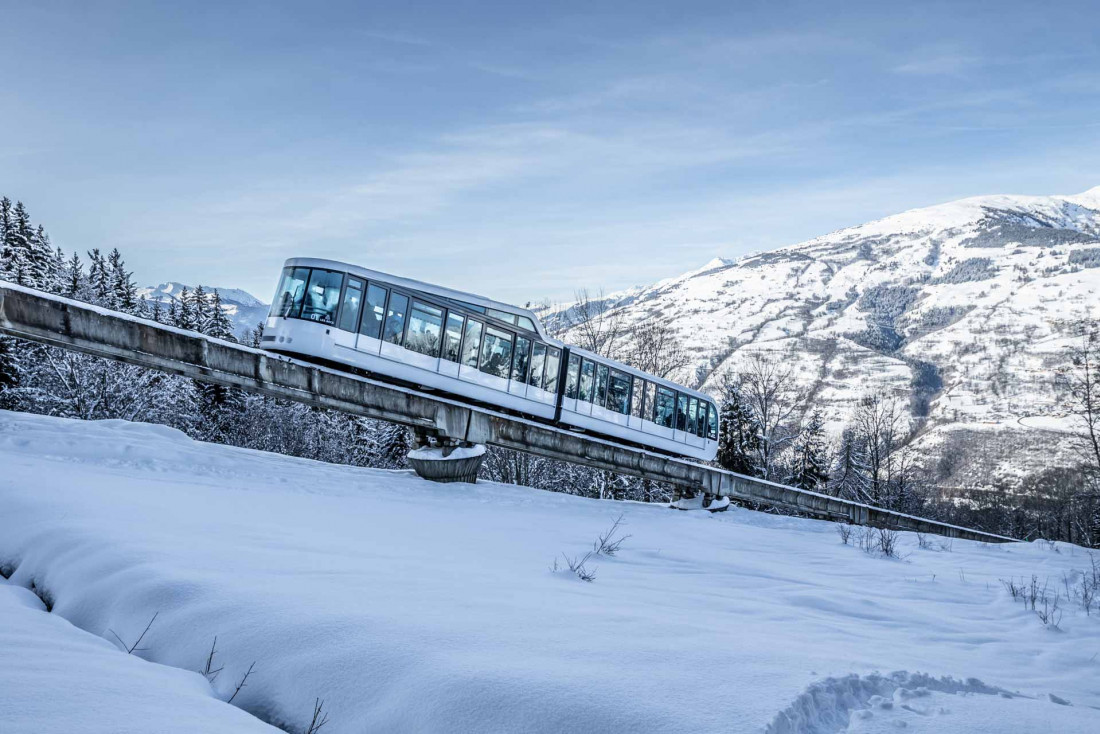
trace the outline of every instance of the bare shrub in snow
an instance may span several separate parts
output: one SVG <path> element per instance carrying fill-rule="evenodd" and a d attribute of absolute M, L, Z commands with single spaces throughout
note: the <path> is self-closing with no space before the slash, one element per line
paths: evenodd
<path fill-rule="evenodd" d="M 929 536 L 925 534 L 921 533 L 917 533 L 918 547 L 924 550 L 934 550 L 932 542 Z"/>
<path fill-rule="evenodd" d="M 853 527 L 851 524 L 845 523 L 836 523 L 836 529 L 843 545 L 848 545 L 851 538 Z"/>
<path fill-rule="evenodd" d="M 1090 553 L 1090 568 L 1080 573 L 1080 580 L 1075 582 L 1070 578 L 1076 578 L 1078 571 L 1070 575 L 1063 574 L 1063 582 L 1066 592 L 1067 602 L 1075 602 L 1080 605 L 1081 609 L 1086 612 L 1086 616 L 1091 616 L 1092 609 L 1100 600 L 1100 567 L 1094 555 Z"/>
<path fill-rule="evenodd" d="M 209 682 L 213 683 L 224 666 L 216 668 L 213 667 L 216 654 L 216 645 L 217 637 L 215 636 L 212 646 L 205 662 L 204 668 L 200 672 Z"/>
<path fill-rule="evenodd" d="M 947 539 L 942 539 L 937 542 L 940 551 L 947 552 L 951 552 L 953 548 L 953 539 L 949 538 L 945 538 Z"/>
<path fill-rule="evenodd" d="M 1025 609 L 1033 612 L 1045 626 L 1058 630 L 1063 614 L 1060 594 L 1056 591 L 1050 594 L 1049 581 L 1045 581 L 1040 585 L 1037 575 L 1033 574 L 1029 582 L 1022 580 L 1018 583 L 1012 579 L 1006 580 L 1001 578 L 1001 583 L 1014 599 L 1022 602 Z M 1070 586 L 1068 578 L 1064 576 L 1063 580 L 1067 590 L 1067 601 L 1070 600 Z"/>
<path fill-rule="evenodd" d="M 1014 580 L 1010 579 L 1009 580 L 999 579 L 1004 587 L 1010 594 L 1013 600 L 1019 600 L 1023 594 L 1023 589 L 1022 585 L 1017 585 Z"/>
<path fill-rule="evenodd" d="M 622 524 L 623 515 L 621 513 L 609 529 L 603 534 L 599 535 L 597 540 L 593 544 L 593 552 L 597 555 L 614 556 L 620 549 L 624 541 L 632 536 L 629 535 L 620 535 L 616 537 L 619 529 Z"/>
<path fill-rule="evenodd" d="M 141 642 L 153 624 L 159 614 L 158 610 L 152 617 L 146 627 L 141 634 L 133 644 L 129 645 L 112 629 L 107 629 L 119 642 L 128 654 L 132 654 L 136 651 L 143 651 L 147 649 L 137 647 Z"/>
<path fill-rule="evenodd" d="M 879 528 L 876 534 L 875 540 L 878 550 L 884 557 L 899 558 L 897 542 L 898 544 L 899 532 L 885 528 Z"/>
<path fill-rule="evenodd" d="M 856 543 L 866 554 L 875 554 L 874 529 L 866 527 L 861 527 L 856 536 Z"/>
<path fill-rule="evenodd" d="M 328 715 L 324 710 L 324 699 L 316 699 L 312 718 L 309 726 L 306 731 L 306 734 L 316 734 L 322 727 L 328 723 Z"/>
<path fill-rule="evenodd" d="M 1053 597 L 1049 597 L 1044 594 L 1034 610 L 1044 625 L 1057 629 L 1062 618 L 1062 612 L 1059 606 L 1059 597 L 1056 593 Z"/>
<path fill-rule="evenodd" d="M 255 665 L 254 661 L 249 667 L 240 681 L 235 688 L 234 692 L 227 701 L 227 703 L 231 703 L 236 697 L 246 684 L 246 682 L 252 673 Z"/>
<path fill-rule="evenodd" d="M 899 558 L 898 547 L 899 535 L 898 531 L 885 528 L 860 527 L 855 533 L 854 537 L 855 545 L 869 555 L 881 555 L 882 557 Z"/>
<path fill-rule="evenodd" d="M 591 582 L 595 580 L 595 569 L 587 569 L 586 564 L 591 558 L 594 552 L 589 552 L 581 556 L 571 558 L 563 554 L 563 557 L 570 572 L 574 573 L 580 579 L 587 582 Z M 557 568 L 555 559 L 555 570 Z"/>

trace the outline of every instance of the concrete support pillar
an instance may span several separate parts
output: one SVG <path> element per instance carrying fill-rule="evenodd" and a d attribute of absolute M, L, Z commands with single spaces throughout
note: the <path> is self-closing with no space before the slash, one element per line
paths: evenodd
<path fill-rule="evenodd" d="M 472 444 L 430 434 L 422 429 L 414 429 L 414 448 L 407 456 L 409 463 L 418 475 L 427 480 L 445 483 L 454 482 L 475 483 L 486 449 L 484 444 Z"/>

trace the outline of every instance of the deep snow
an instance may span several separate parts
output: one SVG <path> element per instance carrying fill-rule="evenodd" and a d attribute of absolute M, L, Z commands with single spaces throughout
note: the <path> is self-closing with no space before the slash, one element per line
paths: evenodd
<path fill-rule="evenodd" d="M 172 429 L 113 421 L 89 423 L 0 412 L 0 567 L 14 568 L 11 584 L 42 588 L 55 600 L 52 614 L 107 640 L 111 628 L 130 641 L 160 612 L 143 645 L 149 671 L 199 670 L 216 634 L 222 671 L 211 690 L 197 675 L 180 673 L 178 699 L 236 711 L 220 703 L 252 661 L 256 671 L 233 704 L 292 731 L 304 731 L 316 697 L 324 698 L 331 717 L 324 734 L 365 731 L 892 731 L 902 723 L 916 732 L 1100 731 L 1100 619 L 1067 606 L 1060 630 L 1047 629 L 1002 589 L 999 578 L 1049 577 L 1052 585 L 1088 564 L 1087 552 L 1069 545 L 953 543 L 950 550 L 919 550 L 915 536 L 903 533 L 903 561 L 878 558 L 841 544 L 832 524 L 732 509 L 719 515 L 585 499 L 502 485 L 433 485 L 406 473 L 355 469 L 193 442 Z M 3 638 L 0 731 L 10 730 L 10 712 L 60 700 L 59 710 L 81 710 L 69 686 L 21 685 L 10 636 Z M 617 557 L 596 559 L 593 584 L 550 568 L 555 558 L 582 555 L 621 511 L 629 536 Z M 50 644 L 49 620 L 63 648 L 65 636 L 81 634 L 41 611 L 0 604 L 4 627 L 34 611 L 37 644 Z M 96 643 L 106 679 L 140 660 Z M 155 713 L 142 705 L 135 683 L 135 700 L 111 699 L 137 722 Z"/>
<path fill-rule="evenodd" d="M 0 580 L 0 733 L 65 734 L 99 732 L 106 734 L 132 734 L 261 733 L 275 734 L 279 731 L 216 699 L 205 679 L 196 673 L 150 663 L 121 653 L 117 647 L 96 636 L 74 627 L 58 615 L 47 613 L 42 603 L 31 591 Z"/>

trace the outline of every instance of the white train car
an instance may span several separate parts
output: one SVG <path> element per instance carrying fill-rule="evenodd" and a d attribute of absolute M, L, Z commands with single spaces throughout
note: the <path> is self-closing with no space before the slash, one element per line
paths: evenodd
<path fill-rule="evenodd" d="M 717 453 L 719 426 L 717 407 L 709 396 L 550 338 L 533 312 L 470 294 L 330 260 L 296 257 L 286 262 L 262 338 L 263 348 L 301 358 L 355 368 L 371 375 L 428 388 L 551 423 L 676 455 L 711 461 Z"/>

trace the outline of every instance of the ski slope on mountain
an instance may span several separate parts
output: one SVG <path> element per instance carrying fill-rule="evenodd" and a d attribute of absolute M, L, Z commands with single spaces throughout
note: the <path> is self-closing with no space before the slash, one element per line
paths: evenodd
<path fill-rule="evenodd" d="M 966 434 L 970 445 L 994 441 L 1002 450 L 976 450 L 969 472 L 941 479 L 944 485 L 989 486 L 1002 482 L 1010 485 L 1023 474 L 1075 458 L 1065 444 L 1030 426 L 1054 424 L 1063 432 L 1073 424 L 1065 382 L 1057 376 L 1071 365 L 1065 350 L 1081 342 L 1083 320 L 1100 318 L 1100 187 L 1074 196 L 981 196 L 910 211 L 832 233 L 794 246 L 731 260 L 719 258 L 683 275 L 609 297 L 626 324 L 666 323 L 692 351 L 693 362 L 675 377 L 717 394 L 722 372 L 737 368 L 748 354 L 762 352 L 791 366 L 814 408 L 821 408 L 837 433 L 861 398 L 875 392 L 897 396 L 926 427 L 915 448 L 932 457 L 953 434 Z"/>
<path fill-rule="evenodd" d="M 357 469 L 196 442 L 169 428 L 112 421 L 92 423 L 0 412 L 0 564 L 11 585 L 34 589 L 52 601 L 52 613 L 0 600 L 3 629 L 16 622 L 43 647 L 79 636 L 108 672 L 138 664 L 185 670 L 173 684 L 181 702 L 202 698 L 202 711 L 226 701 L 250 664 L 256 667 L 232 705 L 291 732 L 304 732 L 318 697 L 331 715 L 324 734 L 369 731 L 817 732 L 910 730 L 919 732 L 1100 731 L 1100 617 L 1065 601 L 1058 630 L 1012 599 L 1000 581 L 1035 577 L 1053 590 L 1090 567 L 1088 553 L 1074 546 L 1033 543 L 993 546 L 961 541 L 924 550 L 910 534 L 901 534 L 901 560 L 880 557 L 841 543 L 833 524 L 732 509 L 724 514 L 682 513 L 659 506 L 591 500 L 501 484 L 435 485 L 404 472 Z M 74 710 L 71 676 L 52 686 L 11 685 L 20 637 L 0 637 L 7 684 L 0 686 L 0 713 L 56 700 L 58 710 Z M 588 584 L 565 570 L 563 556 L 582 556 L 621 512 L 627 537 L 618 555 L 588 561 L 596 579 Z M 159 731 L 135 684 L 135 699 L 113 696 L 114 705 Z M 134 640 L 157 614 L 134 657 L 86 638 Z M 216 635 L 220 673 L 211 686 L 198 677 Z M 94 708 L 76 731 L 114 731 L 94 725 Z"/>

